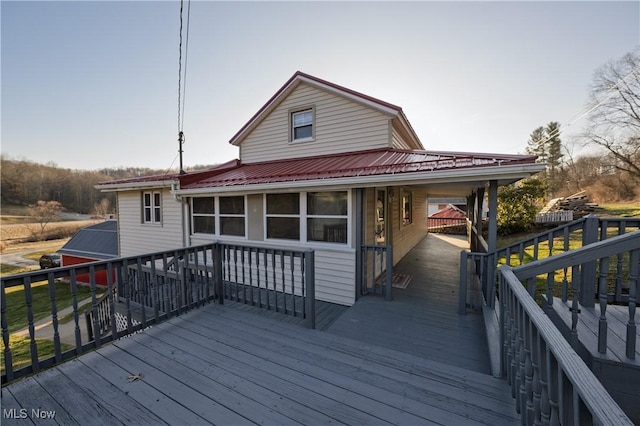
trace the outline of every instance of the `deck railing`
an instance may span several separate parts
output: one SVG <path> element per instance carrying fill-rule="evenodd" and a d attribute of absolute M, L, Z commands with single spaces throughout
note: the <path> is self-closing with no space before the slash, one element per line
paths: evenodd
<path fill-rule="evenodd" d="M 393 266 L 393 254 L 391 246 L 373 245 L 361 245 L 362 257 L 362 269 L 361 273 L 362 279 L 362 285 L 360 290 L 361 296 L 370 293 L 384 295 L 386 300 L 392 300 Z"/>
<path fill-rule="evenodd" d="M 476 278 L 488 307 L 494 307 L 497 282 L 496 269 L 502 264 L 516 266 L 534 262 L 540 259 L 568 252 L 578 247 L 586 246 L 615 236 L 620 235 L 640 229 L 640 218 L 611 218 L 601 219 L 592 214 L 585 217 L 504 247 L 487 254 L 485 249 L 461 253 L 461 277 L 466 276 L 466 271 L 471 267 L 471 272 Z M 597 265 L 595 261 L 591 261 L 582 265 L 580 303 L 585 306 L 594 307 L 598 292 L 597 275 Z M 626 303 L 627 296 L 621 284 L 621 278 L 617 278 L 616 286 L 611 286 L 608 293 L 609 300 L 619 303 Z M 465 313 L 468 303 L 466 297 L 466 288 L 467 282 L 461 279 L 460 300 L 460 313 Z M 621 277 L 622 259 L 620 254 L 615 262 L 615 267 L 619 273 L 617 277 Z"/>
<path fill-rule="evenodd" d="M 517 412 L 522 416 L 522 424 L 530 425 L 567 424 L 632 425 L 631 421 L 622 410 L 530 295 L 512 269 L 508 266 L 500 268 L 499 279 L 500 311 L 501 369 L 511 385 L 512 395 L 515 399 Z"/>
<path fill-rule="evenodd" d="M 216 300 L 222 303 L 225 297 L 238 300 L 240 288 L 266 297 L 245 297 L 242 301 L 267 309 L 274 309 L 290 315 L 303 315 L 307 326 L 315 328 L 314 252 L 309 250 L 305 251 L 270 249 L 219 243 L 205 245 L 93 263 L 25 273 L 1 278 L 1 326 L 3 347 L 2 380 L 3 384 L 57 364 L 114 340 Z M 25 323 L 24 330 L 18 330 L 9 318 L 15 318 L 15 306 L 7 307 L 7 290 L 18 287 L 24 295 L 25 317 L 19 320 Z M 71 324 L 61 325 L 55 285 L 68 285 L 71 293 Z M 46 312 L 35 312 L 32 289 L 40 284 L 48 287 L 48 300 Z M 88 277 L 91 303 L 83 322 L 78 288 L 87 283 L 80 283 L 77 277 Z M 25 336 L 21 349 L 12 345 L 18 331 Z M 95 282 L 98 273 L 107 277 L 107 286 L 99 286 Z M 48 323 L 41 327 L 36 327 L 37 318 L 43 318 Z M 27 352 L 17 362 L 19 351 Z M 279 278 L 280 287 L 276 286 L 273 277 Z M 287 299 L 286 305 L 278 303 Z"/>
<path fill-rule="evenodd" d="M 619 286 L 625 290 L 628 315 L 626 319 L 626 337 L 621 336 L 625 346 L 626 358 L 635 359 L 636 345 L 636 316 L 637 296 L 640 292 L 639 270 L 640 266 L 640 231 L 635 231 L 630 233 L 613 237 L 576 250 L 517 267 L 513 269 L 514 274 L 525 286 L 532 299 L 536 299 L 536 285 L 539 279 L 546 281 L 546 293 L 543 298 L 543 307 L 550 310 L 553 306 L 555 295 L 560 294 L 559 300 L 566 303 L 570 300 L 572 321 L 571 331 L 572 341 L 578 342 L 578 321 L 581 311 L 580 296 L 582 292 L 580 276 L 584 273 L 583 268 L 593 262 L 598 263 L 598 295 L 599 319 L 597 337 L 598 353 L 607 354 L 607 339 L 609 332 L 607 313 L 610 297 L 608 289 L 614 282 L 622 281 Z M 562 276 L 560 289 L 556 288 L 556 276 Z M 612 260 L 621 259 L 614 268 L 610 267 Z"/>
<path fill-rule="evenodd" d="M 239 244 L 224 244 L 220 243 L 221 279 L 224 286 L 223 290 L 225 298 L 237 302 L 298 317 L 303 317 L 308 328 L 315 328 L 315 304 L 314 253 L 311 249 L 303 251 L 253 247 Z"/>

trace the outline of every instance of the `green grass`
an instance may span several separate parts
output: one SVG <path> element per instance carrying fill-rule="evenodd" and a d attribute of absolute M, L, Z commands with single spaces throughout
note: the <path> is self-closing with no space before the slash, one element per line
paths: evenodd
<path fill-rule="evenodd" d="M 640 203 L 626 204 L 600 204 L 599 206 L 602 210 L 598 212 L 598 216 L 602 216 L 625 217 L 640 217 Z"/>
<path fill-rule="evenodd" d="M 5 289 L 7 308 L 6 316 L 11 333 L 24 328 L 28 325 L 27 314 L 27 308 L 25 298 L 25 294 L 23 286 L 18 286 Z M 35 322 L 51 315 L 51 305 L 49 297 L 49 289 L 47 280 L 31 284 L 32 302 L 32 309 Z M 55 282 L 56 289 L 55 293 L 57 310 L 59 311 L 67 307 L 72 306 L 73 299 L 69 283 L 63 282 Z M 90 296 L 90 288 L 83 286 L 78 286 L 77 297 L 78 301 L 86 298 Z"/>
<path fill-rule="evenodd" d="M 34 269 L 30 267 L 17 266 L 8 264 L 7 264 L 0 264 L 0 275 L 12 275 L 30 271 Z"/>
<path fill-rule="evenodd" d="M 30 340 L 25 337 L 15 335 L 11 335 L 9 341 L 12 357 L 12 364 L 14 370 L 30 365 L 31 363 Z M 38 359 L 42 360 L 53 356 L 55 352 L 54 344 L 52 341 L 44 339 L 35 339 L 36 343 L 38 355 Z M 5 370 L 4 353 L 4 342 L 2 342 L 1 347 L 2 352 L 0 368 L 3 374 Z M 73 348 L 65 344 L 61 344 L 61 349 L 64 352 Z"/>

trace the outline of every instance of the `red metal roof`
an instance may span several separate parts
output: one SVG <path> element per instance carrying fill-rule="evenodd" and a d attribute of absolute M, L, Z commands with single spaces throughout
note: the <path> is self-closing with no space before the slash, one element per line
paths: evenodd
<path fill-rule="evenodd" d="M 429 218 L 440 219 L 452 219 L 467 218 L 466 213 L 460 209 L 450 204 L 449 205 L 430 215 Z"/>
<path fill-rule="evenodd" d="M 228 163 L 227 169 L 180 176 L 180 189 L 187 189 L 223 187 L 283 182 L 324 179 L 437 171 L 451 169 L 472 168 L 505 165 L 530 164 L 535 162 L 536 156 L 526 155 L 515 155 L 404 150 L 389 148 L 283 160 L 245 164 L 237 161 L 235 167 Z"/>

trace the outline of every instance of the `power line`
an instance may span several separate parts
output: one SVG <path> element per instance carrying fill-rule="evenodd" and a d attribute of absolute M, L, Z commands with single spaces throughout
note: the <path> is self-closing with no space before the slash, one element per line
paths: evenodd
<path fill-rule="evenodd" d="M 178 82 L 178 97 L 177 120 L 179 149 L 178 153 L 180 161 L 180 174 L 184 174 L 182 157 L 183 151 L 182 146 L 185 141 L 183 130 L 184 124 L 184 112 L 186 89 L 186 74 L 187 68 L 188 46 L 190 15 L 190 7 L 191 1 L 188 0 L 187 8 L 186 31 L 186 38 L 184 52 L 185 61 L 184 74 L 182 69 L 183 43 L 183 20 L 184 0 L 180 0 L 180 8 L 179 53 Z"/>
<path fill-rule="evenodd" d="M 607 96 L 603 99 L 599 99 L 597 98 L 573 115 L 566 124 L 562 124 L 553 132 L 537 143 L 541 145 L 545 143 L 559 135 L 581 119 L 588 115 L 611 98 L 614 96 L 620 84 L 624 82 L 628 78 L 640 67 L 633 67 L 630 72 L 609 87 L 602 96 Z"/>

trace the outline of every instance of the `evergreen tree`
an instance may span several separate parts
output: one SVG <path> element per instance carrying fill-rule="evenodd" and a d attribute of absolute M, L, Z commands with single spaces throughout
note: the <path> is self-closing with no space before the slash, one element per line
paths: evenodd
<path fill-rule="evenodd" d="M 546 157 L 547 163 L 547 186 L 551 196 L 554 197 L 562 185 L 561 179 L 562 175 L 561 170 L 563 153 L 562 152 L 562 145 L 560 137 L 560 123 L 556 122 L 549 122 L 546 128 L 546 144 L 547 153 Z"/>

